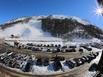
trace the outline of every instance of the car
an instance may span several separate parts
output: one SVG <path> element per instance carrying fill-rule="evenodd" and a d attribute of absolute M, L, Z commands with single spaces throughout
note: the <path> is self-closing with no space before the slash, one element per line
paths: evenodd
<path fill-rule="evenodd" d="M 98 65 L 95 63 L 93 63 L 88 70 L 93 72 L 98 70 Z"/>
<path fill-rule="evenodd" d="M 38 66 L 42 66 L 43 64 L 41 57 L 40 59 L 39 57 L 36 61 L 36 65 Z"/>
<path fill-rule="evenodd" d="M 43 61 L 43 65 L 46 66 L 50 65 L 49 64 L 49 58 L 45 58 Z"/>
<path fill-rule="evenodd" d="M 58 71 L 58 70 L 62 69 L 62 65 L 61 65 L 60 61 L 57 60 L 53 62 L 53 67 L 54 71 Z"/>
<path fill-rule="evenodd" d="M 77 51 L 73 48 L 69 48 L 71 49 L 66 49 L 65 52 L 75 52 Z"/>
<path fill-rule="evenodd" d="M 69 48 L 76 48 L 76 46 L 69 46 Z"/>
<path fill-rule="evenodd" d="M 92 51 L 92 48 L 90 48 L 87 46 L 80 46 L 89 51 Z"/>
<path fill-rule="evenodd" d="M 86 57 L 90 59 L 86 62 L 90 63 L 93 59 L 97 58 L 96 57 L 92 55 L 89 55 Z"/>
<path fill-rule="evenodd" d="M 67 47 L 68 46 L 63 46 L 62 49 L 66 49 Z"/>
<path fill-rule="evenodd" d="M 99 55 L 99 52 L 97 52 L 92 54 L 96 57 Z"/>
<path fill-rule="evenodd" d="M 79 66 L 83 64 L 83 63 L 80 58 L 75 58 L 72 60 L 76 62 L 76 66 Z"/>
<path fill-rule="evenodd" d="M 83 53 L 83 49 L 79 49 L 79 52 Z"/>
<path fill-rule="evenodd" d="M 89 58 L 85 56 L 81 56 L 83 57 L 81 58 L 84 62 L 88 62 L 89 60 Z"/>
<path fill-rule="evenodd" d="M 75 62 L 74 62 L 70 60 L 66 60 L 65 63 L 70 69 L 74 68 L 75 66 Z"/>
<path fill-rule="evenodd" d="M 29 62 L 27 62 L 24 69 L 24 72 L 29 72 L 30 71 L 31 63 Z"/>

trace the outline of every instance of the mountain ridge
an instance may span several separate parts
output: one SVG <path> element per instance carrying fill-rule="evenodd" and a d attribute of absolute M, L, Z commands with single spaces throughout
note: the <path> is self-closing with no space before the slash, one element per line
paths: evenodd
<path fill-rule="evenodd" d="M 10 28 L 16 25 L 17 25 L 21 26 L 19 25 L 26 27 L 26 30 L 28 30 L 28 31 L 24 31 L 24 33 L 27 32 L 31 32 L 27 29 L 31 29 L 31 28 L 27 26 L 28 25 L 32 27 L 33 28 L 37 28 L 35 27 L 35 24 L 33 24 L 37 19 L 37 21 L 41 21 L 41 24 L 38 24 L 42 26 L 40 27 L 42 30 L 43 31 L 39 30 L 39 33 L 40 31 L 42 35 L 44 31 L 46 33 L 48 34 L 49 32 L 51 36 L 52 35 L 54 37 L 58 37 L 63 39 L 67 39 L 72 40 L 70 39 L 77 38 L 77 39 L 80 38 L 90 39 L 94 38 L 103 39 L 103 31 L 101 29 L 94 25 L 90 23 L 79 18 L 74 16 L 72 17 L 60 15 L 61 16 L 57 15 L 50 15 L 48 16 L 35 16 L 27 17 L 19 18 L 15 20 L 9 21 L 6 23 L 0 25 L 1 26 L 1 30 L 5 30 L 4 31 L 8 28 Z M 23 34 L 27 36 L 30 34 Z M 35 31 L 33 35 L 35 36 Z M 25 26 L 24 26 L 25 24 L 27 25 Z M 33 29 L 35 30 L 36 30 L 36 29 Z M 37 30 L 38 28 L 39 29 L 38 27 Z"/>

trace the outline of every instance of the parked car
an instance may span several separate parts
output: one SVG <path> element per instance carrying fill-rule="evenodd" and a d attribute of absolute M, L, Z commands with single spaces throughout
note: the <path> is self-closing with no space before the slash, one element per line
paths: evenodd
<path fill-rule="evenodd" d="M 75 62 L 74 62 L 70 60 L 66 60 L 65 63 L 70 69 L 74 68 L 75 66 Z"/>
<path fill-rule="evenodd" d="M 62 66 L 60 62 L 61 61 L 55 60 L 53 64 L 53 67 L 54 71 L 58 71 L 58 70 L 62 69 Z"/>

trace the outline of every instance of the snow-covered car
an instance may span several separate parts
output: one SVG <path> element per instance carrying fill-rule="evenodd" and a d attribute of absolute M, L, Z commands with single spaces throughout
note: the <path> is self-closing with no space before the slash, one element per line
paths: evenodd
<path fill-rule="evenodd" d="M 70 69 L 74 68 L 76 64 L 76 63 L 71 60 L 66 60 L 65 63 Z"/>

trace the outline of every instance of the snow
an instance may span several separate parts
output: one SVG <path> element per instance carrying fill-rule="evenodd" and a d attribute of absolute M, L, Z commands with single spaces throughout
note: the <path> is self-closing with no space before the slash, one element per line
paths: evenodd
<path fill-rule="evenodd" d="M 7 24 L 18 21 L 26 19 L 28 17 L 21 17 L 23 18 L 19 18 L 11 20 L 6 22 L 5 24 Z"/>
<path fill-rule="evenodd" d="M 21 43 L 25 43 L 26 42 L 21 41 L 23 40 L 26 41 L 27 44 L 28 41 L 29 43 L 32 42 L 30 43 L 35 42 L 41 44 L 41 43 L 48 44 L 53 44 L 51 43 L 56 44 L 61 44 L 62 46 L 62 39 L 60 38 L 52 37 L 50 33 L 46 32 L 43 31 L 41 27 L 42 27 L 42 23 L 41 20 L 37 20 L 34 16 L 31 20 L 28 21 L 30 22 L 25 23 L 21 23 L 15 24 L 15 25 L 4 30 L 0 30 L 0 36 L 1 38 L 4 37 L 6 41 L 7 40 L 20 40 Z M 19 37 L 20 38 L 10 38 L 12 34 Z M 12 45 L 13 45 L 13 42 L 7 42 Z M 19 20 L 21 19 L 16 19 Z M 24 19 L 23 17 L 22 19 Z"/>
<path fill-rule="evenodd" d="M 97 51 L 99 50 L 97 49 L 91 51 L 95 52 L 98 51 L 99 53 L 99 54 L 96 59 L 93 60 L 90 65 L 92 65 L 94 63 L 98 64 L 99 61 L 102 53 L 102 50 Z M 84 75 L 84 77 L 91 77 L 95 76 L 96 72 L 97 71 L 91 72 L 92 71 L 87 71 Z"/>
<path fill-rule="evenodd" d="M 53 62 L 50 62 L 50 64 L 48 66 L 37 66 L 37 65 L 35 65 L 35 62 L 34 65 L 32 66 L 31 71 L 29 73 L 34 74 L 34 75 L 49 75 L 49 74 L 57 74 L 57 73 L 69 72 L 70 71 L 76 70 L 76 68 L 80 68 L 80 67 L 76 67 L 72 69 L 69 69 L 67 65 L 65 65 L 65 63 L 64 64 L 65 60 L 64 61 L 61 61 L 61 64 L 62 64 L 62 69 L 59 70 L 57 71 L 54 71 L 54 69 L 53 69 Z M 90 63 L 90 65 L 94 63 L 98 64 L 99 60 L 100 60 L 101 54 L 102 52 L 101 52 L 102 50 L 101 49 L 97 49 L 97 48 L 92 48 L 92 52 L 99 52 L 99 54 L 98 57 L 95 59 Z M 95 72 L 90 72 L 88 71 L 84 74 L 84 77 L 92 77 L 93 75 L 95 75 Z M 24 69 L 25 65 L 27 62 L 25 61 L 21 65 L 20 67 L 23 67 Z M 19 71 L 19 69 L 13 69 L 13 68 L 7 67 L 7 68 L 9 68 L 14 70 Z M 13 53 L 9 53 L 9 55 Z M 34 57 L 34 60 L 35 60 L 35 57 Z M 71 61 L 72 59 L 70 59 Z M 3 55 L 3 54 L 2 54 Z M 6 66 L 5 67 L 6 67 Z M 88 67 L 87 67 L 88 68 Z M 23 70 L 23 69 L 22 69 Z"/>
<path fill-rule="evenodd" d="M 51 18 L 56 19 L 61 19 L 70 18 L 70 17 L 63 15 L 51 15 Z"/>
<path fill-rule="evenodd" d="M 79 18 L 80 17 L 74 17 L 76 16 L 72 17 L 71 18 L 75 20 L 76 20 L 80 23 L 84 24 L 85 25 L 90 25 L 90 23 L 84 20 Z"/>
<path fill-rule="evenodd" d="M 78 22 L 83 24 L 86 25 L 91 24 L 88 22 L 87 21 L 75 16 L 71 16 L 59 15 L 50 15 L 48 16 L 55 19 L 66 19 L 64 18 L 72 19 L 78 21 Z M 43 15 L 39 16 L 36 16 L 24 17 L 14 19 L 6 22 L 5 24 L 7 24 L 18 21 L 28 19 L 26 18 L 30 18 L 30 20 L 33 19 L 33 20 L 37 20 L 49 17 L 44 15 Z M 4 25 L 4 24 L 3 23 L 3 25 Z"/>
<path fill-rule="evenodd" d="M 30 40 L 34 39 L 38 39 L 40 40 L 43 39 L 47 39 L 45 40 L 49 39 L 54 41 L 53 38 L 56 40 L 58 39 L 58 40 L 61 38 L 56 38 L 52 36 L 49 32 L 44 32 L 42 29 L 42 21 L 39 19 L 46 18 L 49 16 L 33 16 L 31 17 L 30 18 L 29 22 L 15 24 L 11 27 L 7 28 L 3 30 L 0 29 L 0 38 L 2 38 L 9 39 L 12 34 L 16 36 L 20 37 L 20 39 L 32 39 Z M 71 42 L 67 42 L 66 44 L 70 43 L 70 44 L 77 44 L 89 42 L 101 42 L 101 41 L 95 38 L 91 39 L 93 40 L 80 38 L 78 39 L 79 38 L 74 38 L 72 42 L 72 43 Z M 78 17 L 71 17 L 63 15 L 52 15 L 49 17 L 54 18 L 61 19 L 69 18 L 67 19 L 73 18 L 71 19 L 76 20 L 81 23 L 86 25 L 89 24 L 89 23 L 83 20 Z M 23 18 L 18 18 L 18 19 L 7 22 L 8 23 L 10 23 L 21 20 L 24 20 L 29 17 L 21 17 Z M 81 32 L 85 31 L 81 29 L 83 28 L 78 29 L 77 27 L 73 32 Z"/>
<path fill-rule="evenodd" d="M 61 44 L 62 46 L 62 39 L 60 38 L 58 38 L 51 36 L 51 34 L 47 32 L 44 32 L 41 27 L 42 25 L 42 24 L 41 20 L 38 20 L 34 18 L 30 20 L 28 21 L 30 22 L 25 23 L 21 23 L 15 24 L 15 25 L 4 30 L 1 30 L 0 33 L 1 36 L 0 37 L 4 37 L 6 41 L 9 40 L 13 41 L 11 42 L 7 42 L 11 45 L 14 45 L 13 40 L 18 40 L 22 43 L 33 43 L 31 42 L 36 43 L 43 44 L 41 43 L 46 44 L 53 44 L 51 43 L 56 44 Z M 20 38 L 10 38 L 12 34 L 19 37 Z"/>
<path fill-rule="evenodd" d="M 12 46 L 14 46 L 14 42 L 15 40 L 21 43 L 22 44 L 26 45 L 28 43 L 38 44 L 41 45 L 39 44 L 47 45 L 51 45 L 52 44 L 57 45 L 61 44 L 59 45 L 63 46 L 63 41 L 62 43 L 63 40 L 59 38 L 49 37 L 38 37 L 34 38 L 5 38 L 5 42 Z"/>
<path fill-rule="evenodd" d="M 51 15 L 51 18 L 60 19 L 66 19 L 64 18 L 72 19 L 78 21 L 78 22 L 83 24 L 86 25 L 90 25 L 90 23 L 85 20 L 81 19 L 80 18 L 75 16 L 71 16 L 59 15 Z"/>
<path fill-rule="evenodd" d="M 100 39 L 94 38 L 90 39 L 80 38 L 76 38 L 72 39 L 72 41 L 69 41 L 64 44 L 67 45 L 77 45 L 84 44 L 95 43 L 99 43 L 99 45 L 102 41 Z"/>
<path fill-rule="evenodd" d="M 38 66 L 34 65 L 32 68 L 32 73 L 35 74 L 39 74 L 37 75 L 42 74 L 40 75 L 48 74 L 55 73 L 51 64 L 47 66 Z"/>
<path fill-rule="evenodd" d="M 91 63 L 91 64 L 94 63 L 98 64 L 101 57 L 102 51 L 98 51 L 99 53 L 99 54 L 96 59 L 94 59 Z"/>
<path fill-rule="evenodd" d="M 83 76 L 86 77 L 94 77 L 96 73 L 96 71 L 92 72 L 87 71 L 85 75 Z"/>
<path fill-rule="evenodd" d="M 99 43 L 103 42 L 102 41 L 96 38 L 94 38 L 90 41 L 92 42 Z"/>
<path fill-rule="evenodd" d="M 63 71 L 65 72 L 70 71 L 72 70 L 67 67 L 69 66 L 66 66 L 64 62 L 66 61 L 64 60 L 65 61 L 61 61 L 62 67 L 63 70 L 60 70 L 56 72 L 53 70 L 52 63 L 48 66 L 38 66 L 34 65 L 32 69 L 33 74 L 52 74 L 60 72 L 64 72 Z M 93 52 L 97 52 L 99 50 L 99 56 L 90 63 L 90 65 L 94 63 L 98 64 L 99 60 L 100 60 L 101 54 L 102 53 L 101 50 L 95 48 L 96 49 L 91 51 Z M 94 72 L 88 72 L 90 71 L 86 72 L 85 77 L 91 77 L 96 73 Z M 76 67 L 75 66 L 75 68 L 76 68 Z"/>
<path fill-rule="evenodd" d="M 66 72 L 71 70 L 68 68 L 69 67 L 64 64 L 65 61 L 61 61 L 62 67 L 62 71 L 61 69 L 57 71 L 54 71 L 53 67 L 53 63 L 51 63 L 47 66 L 39 66 L 33 65 L 31 72 L 34 74 L 39 75 L 45 75 L 52 74 L 61 73 L 65 71 Z"/>
<path fill-rule="evenodd" d="M 24 44 L 24 42 L 22 40 L 28 41 L 25 43 L 31 43 L 35 42 L 33 43 L 37 43 L 42 44 L 40 43 L 49 44 L 59 44 L 63 45 L 63 41 L 62 43 L 63 40 L 59 38 L 52 37 L 50 33 L 46 32 L 43 31 L 41 27 L 42 27 L 42 23 L 41 20 L 37 20 L 39 19 L 48 17 L 46 16 L 33 16 L 31 20 L 29 22 L 25 23 L 20 23 L 16 24 L 13 26 L 4 30 L 1 30 L 0 28 L 0 38 L 4 37 L 6 41 L 7 40 L 18 40 L 22 43 Z M 42 75 L 47 74 L 54 74 L 60 72 L 58 73 L 65 71 L 70 71 L 70 70 L 64 63 L 64 61 L 61 61 L 62 67 L 63 65 L 63 70 L 58 70 L 60 71 L 55 72 L 53 69 L 52 63 L 51 63 L 47 66 L 39 66 L 33 65 L 31 71 L 34 74 Z M 65 45 L 76 45 L 76 46 L 80 44 L 84 44 L 96 42 L 97 43 L 101 43 L 101 40 L 100 40 L 96 38 L 94 38 L 90 40 L 91 39 L 87 39 L 79 38 L 80 39 L 74 38 L 72 42 L 70 41 L 66 42 Z M 76 20 L 81 23 L 85 25 L 89 25 L 90 23 L 81 19 L 77 17 L 70 17 L 62 15 L 54 15 L 50 16 L 53 18 L 62 19 L 69 18 L 67 19 L 73 18 L 71 19 Z M 99 56 L 94 60 L 90 63 L 92 64 L 93 63 L 97 63 L 98 65 L 98 61 L 100 58 L 101 54 L 101 50 L 96 48 L 93 48 L 92 46 L 92 51 L 95 52 L 99 51 L 97 52 L 99 52 Z M 84 77 L 92 77 L 94 76 L 96 72 L 90 72 L 88 71 L 85 75 Z M 20 36 L 20 38 L 11 38 L 9 37 L 13 34 L 17 36 Z M 84 30 L 76 28 L 75 31 L 76 32 L 84 31 Z M 26 18 L 21 18 L 19 19 L 13 21 L 15 21 L 23 20 Z M 23 67 L 26 63 L 27 62 L 22 62 L 24 63 L 20 66 Z M 15 44 L 12 42 L 11 42 L 7 42 L 11 45 Z M 10 21 L 6 23 L 11 23 L 12 21 Z M 84 50 L 86 51 L 85 48 Z"/>
<path fill-rule="evenodd" d="M 75 16 L 71 16 L 59 15 L 52 15 L 49 17 L 56 19 L 66 19 L 64 18 L 72 19 L 78 21 L 78 22 L 84 24 L 85 25 L 89 25 L 91 24 L 87 21 Z M 45 19 L 47 16 L 44 16 Z M 41 16 L 41 18 L 42 18 L 42 17 Z"/>
<path fill-rule="evenodd" d="M 72 33 L 76 32 L 74 33 L 80 32 L 84 32 L 84 29 L 81 27 L 76 27 L 72 32 Z"/>
<path fill-rule="evenodd" d="M 27 23 L 22 23 L 16 24 L 12 27 L 8 28 L 1 32 L 2 35 L 3 33 L 5 37 L 9 36 L 8 37 L 13 34 L 19 36 L 24 37 L 28 38 L 26 37 L 31 38 L 45 36 L 51 36 L 49 33 L 45 32 L 42 31 L 41 26 L 41 20 L 31 20 Z"/>
<path fill-rule="evenodd" d="M 69 46 L 73 45 L 76 46 L 74 45 L 86 44 L 90 42 L 90 40 L 80 38 L 78 39 L 74 38 L 76 39 L 73 39 L 73 41 L 69 41 L 64 44 Z"/>

